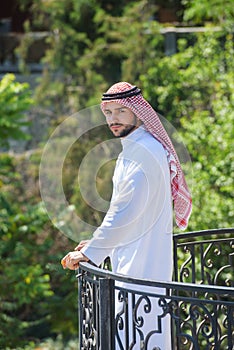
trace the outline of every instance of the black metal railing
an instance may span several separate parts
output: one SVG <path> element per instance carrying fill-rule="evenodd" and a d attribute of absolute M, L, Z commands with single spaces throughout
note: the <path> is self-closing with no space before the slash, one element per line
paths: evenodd
<path fill-rule="evenodd" d="M 159 281 L 152 281 L 137 279 L 115 274 L 107 270 L 98 268 L 86 263 L 81 264 L 78 275 L 79 287 L 79 335 L 80 349 L 101 350 L 127 349 L 168 350 L 160 348 L 154 339 L 156 335 L 164 334 L 166 322 L 170 322 L 170 334 L 166 334 L 170 339 L 172 350 L 234 350 L 234 290 L 233 285 L 234 229 L 221 229 L 187 233 L 174 235 L 174 281 L 170 283 Z M 144 324 L 150 313 L 154 320 L 151 329 L 147 328 L 147 333 L 145 333 Z"/>

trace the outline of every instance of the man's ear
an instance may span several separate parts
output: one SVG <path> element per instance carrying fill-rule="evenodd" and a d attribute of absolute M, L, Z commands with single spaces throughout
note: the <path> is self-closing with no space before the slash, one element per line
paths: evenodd
<path fill-rule="evenodd" d="M 137 121 L 136 126 L 138 127 L 142 125 L 143 125 L 143 123 L 140 119 L 136 117 Z"/>

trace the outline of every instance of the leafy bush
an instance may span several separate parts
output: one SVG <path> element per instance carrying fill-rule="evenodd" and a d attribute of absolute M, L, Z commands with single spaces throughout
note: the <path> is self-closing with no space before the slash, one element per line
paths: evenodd
<path fill-rule="evenodd" d="M 15 81 L 15 76 L 12 74 L 6 74 L 0 82 L 0 147 L 5 147 L 9 146 L 9 140 L 12 139 L 16 140 L 21 139 L 28 139 L 29 135 L 22 128 L 28 125 L 28 121 L 26 120 L 25 111 L 32 105 L 33 101 L 31 97 L 31 94 L 28 83 L 20 83 Z"/>
<path fill-rule="evenodd" d="M 157 66 L 153 66 L 149 69 L 148 76 L 142 76 L 143 83 L 147 97 L 154 96 L 158 103 L 158 109 L 164 113 L 178 128 L 191 157 L 193 168 L 187 177 L 192 191 L 193 203 L 193 211 L 190 222 L 189 229 L 194 230 L 213 228 L 229 227 L 233 224 L 232 187 L 234 156 L 232 144 L 233 142 L 234 94 L 233 95 L 234 67 L 232 58 L 233 52 L 233 35 L 224 32 L 216 33 L 209 33 L 199 34 L 195 46 L 186 48 L 183 41 L 181 51 L 170 57 L 164 57 Z"/>

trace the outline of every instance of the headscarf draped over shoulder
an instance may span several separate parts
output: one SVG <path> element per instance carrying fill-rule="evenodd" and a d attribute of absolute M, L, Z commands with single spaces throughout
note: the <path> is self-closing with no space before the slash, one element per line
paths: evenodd
<path fill-rule="evenodd" d="M 192 209 L 192 199 L 186 183 L 179 159 L 172 143 L 157 114 L 150 104 L 145 100 L 139 88 L 126 82 L 119 82 L 110 87 L 107 92 L 103 94 L 101 108 L 103 111 L 108 102 L 115 102 L 130 108 L 135 115 L 143 122 L 145 127 L 163 146 L 166 150 L 170 170 L 171 186 L 172 197 L 174 204 L 175 217 L 177 226 L 182 230 L 186 229 Z"/>

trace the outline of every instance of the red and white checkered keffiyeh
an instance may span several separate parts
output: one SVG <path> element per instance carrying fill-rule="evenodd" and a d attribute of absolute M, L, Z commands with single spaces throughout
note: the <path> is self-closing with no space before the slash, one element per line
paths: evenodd
<path fill-rule="evenodd" d="M 158 116 L 152 107 L 143 97 L 140 89 L 126 82 L 120 82 L 113 85 L 103 96 L 101 106 L 102 111 L 108 102 L 116 102 L 131 109 L 134 114 L 144 123 L 145 127 L 164 147 L 168 152 L 168 161 L 170 170 L 172 198 L 174 202 L 174 207 L 176 223 L 179 228 L 183 230 L 187 227 L 192 208 L 192 199 L 186 183 L 179 159 L 171 141 Z"/>

